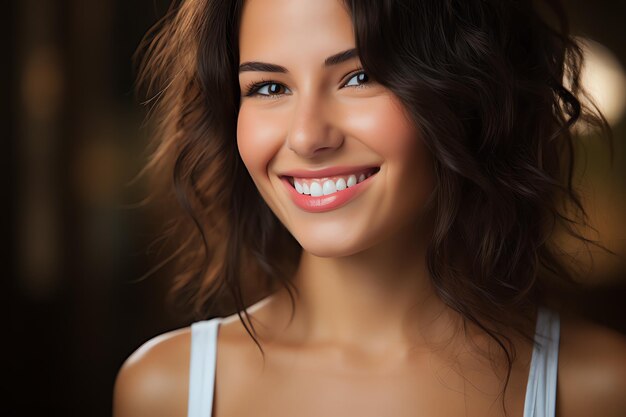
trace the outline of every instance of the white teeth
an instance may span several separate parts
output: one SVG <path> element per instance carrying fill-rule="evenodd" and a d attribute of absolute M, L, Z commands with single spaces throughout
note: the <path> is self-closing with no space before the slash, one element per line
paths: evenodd
<path fill-rule="evenodd" d="M 345 177 L 339 177 L 338 181 L 327 180 L 320 184 L 319 180 L 305 179 L 296 180 L 295 178 L 292 178 L 293 182 L 293 186 L 298 193 L 309 195 L 316 197 L 332 194 L 344 190 L 357 184 L 374 174 L 373 172 L 361 173 L 358 177 L 354 174 L 348 176 L 346 181 Z"/>
<path fill-rule="evenodd" d="M 328 180 L 324 182 L 323 187 L 323 195 L 326 195 L 334 193 L 337 191 L 335 183 L 331 180 Z"/>
<path fill-rule="evenodd" d="M 310 195 L 313 197 L 318 197 L 323 195 L 323 193 L 322 186 L 317 182 L 312 182 L 310 186 Z"/>

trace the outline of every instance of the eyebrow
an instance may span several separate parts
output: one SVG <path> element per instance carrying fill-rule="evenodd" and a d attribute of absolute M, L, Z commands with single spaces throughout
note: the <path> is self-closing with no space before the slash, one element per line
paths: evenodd
<path fill-rule="evenodd" d="M 286 73 L 288 72 L 286 68 L 282 66 L 274 64 L 255 61 L 242 63 L 239 67 L 239 73 L 249 71 L 275 72 L 282 73 Z M 356 48 L 352 48 L 333 55 L 326 58 L 323 66 L 326 67 L 337 65 L 355 57 L 358 56 Z"/>

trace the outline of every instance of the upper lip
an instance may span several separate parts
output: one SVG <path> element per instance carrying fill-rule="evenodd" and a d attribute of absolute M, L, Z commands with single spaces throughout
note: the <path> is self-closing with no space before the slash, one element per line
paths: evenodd
<path fill-rule="evenodd" d="M 379 166 L 375 165 L 363 165 L 361 166 L 336 166 L 317 170 L 295 169 L 283 172 L 279 175 L 300 178 L 319 178 L 358 173 L 363 171 L 379 169 Z"/>

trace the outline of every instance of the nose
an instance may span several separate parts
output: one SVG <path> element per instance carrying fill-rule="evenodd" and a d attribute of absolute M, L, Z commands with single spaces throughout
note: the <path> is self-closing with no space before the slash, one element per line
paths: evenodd
<path fill-rule="evenodd" d="M 329 111 L 329 106 L 324 104 L 319 98 L 309 97 L 309 98 L 298 101 L 294 109 L 292 117 L 292 122 L 287 137 L 287 142 L 288 148 L 303 158 L 314 158 L 332 151 L 338 148 L 342 145 L 344 138 L 340 130 L 333 121 Z"/>

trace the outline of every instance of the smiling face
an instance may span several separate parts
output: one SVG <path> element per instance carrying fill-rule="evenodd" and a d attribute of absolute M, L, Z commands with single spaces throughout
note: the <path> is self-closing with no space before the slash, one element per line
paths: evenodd
<path fill-rule="evenodd" d="M 237 129 L 237 141 L 240 154 L 256 186 L 270 208 L 306 251 L 318 256 L 347 256 L 369 248 L 401 232 L 416 233 L 412 226 L 419 223 L 425 205 L 434 187 L 434 171 L 431 157 L 396 96 L 362 72 L 355 46 L 352 24 L 348 12 L 339 0 L 247 0 L 243 8 L 240 36 L 240 70 L 239 79 L 242 96 Z M 299 194 L 307 191 L 313 195 Z M 359 184 L 359 177 L 366 180 Z"/>

